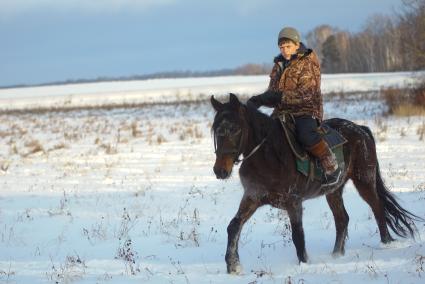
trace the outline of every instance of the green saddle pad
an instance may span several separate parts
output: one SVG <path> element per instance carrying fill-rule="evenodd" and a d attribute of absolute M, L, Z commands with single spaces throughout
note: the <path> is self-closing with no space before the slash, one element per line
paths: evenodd
<path fill-rule="evenodd" d="M 322 180 L 323 175 L 324 177 L 324 172 L 322 167 L 317 159 L 301 159 L 297 157 L 296 162 L 297 170 L 304 175 L 308 177 L 309 176 L 316 180 Z M 344 157 L 343 152 L 343 145 L 337 145 L 336 147 L 330 149 L 335 155 L 337 160 L 338 166 L 342 169 L 344 169 L 345 165 Z"/>
<path fill-rule="evenodd" d="M 295 137 L 295 125 L 289 120 L 286 121 L 280 120 L 287 140 L 296 158 L 296 166 L 298 171 L 308 177 L 309 175 L 312 179 L 321 180 L 324 173 L 319 161 L 315 158 L 311 157 L 297 141 Z M 334 129 L 327 125 L 325 121 L 318 129 L 318 131 L 329 146 L 332 152 L 335 154 L 339 168 L 344 169 L 345 165 L 343 153 L 343 145 L 348 141 L 343 136 Z"/>

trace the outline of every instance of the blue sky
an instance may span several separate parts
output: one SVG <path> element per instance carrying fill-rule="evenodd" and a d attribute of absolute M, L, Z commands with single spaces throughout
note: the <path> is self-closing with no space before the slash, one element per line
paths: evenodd
<path fill-rule="evenodd" d="M 278 52 L 276 45 L 276 37 L 282 26 L 295 26 L 304 35 L 318 25 L 327 24 L 343 29 L 355 32 L 362 28 L 368 16 L 379 13 L 391 15 L 401 4 L 401 0 L 306 0 L 302 1 L 268 0 L 89 0 L 0 0 L 0 86 L 19 84 L 33 84 L 82 78 L 90 79 L 102 76 L 126 76 L 167 71 L 183 70 L 202 71 L 236 67 L 246 63 L 269 63 Z"/>

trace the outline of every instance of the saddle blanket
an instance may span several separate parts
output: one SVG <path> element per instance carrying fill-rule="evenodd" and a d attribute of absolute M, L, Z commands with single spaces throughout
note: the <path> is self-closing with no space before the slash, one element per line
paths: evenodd
<path fill-rule="evenodd" d="M 322 180 L 323 174 L 324 176 L 324 171 L 318 159 L 308 154 L 295 138 L 295 134 L 293 128 L 290 128 L 286 122 L 281 122 L 287 139 L 296 158 L 296 162 L 297 170 L 304 175 L 316 180 Z M 321 132 L 322 136 L 329 146 L 332 152 L 335 154 L 337 161 L 339 167 L 344 168 L 345 166 L 344 158 L 343 153 L 343 146 L 347 141 L 341 134 L 331 127 L 324 122 L 320 127 L 319 132 Z"/>

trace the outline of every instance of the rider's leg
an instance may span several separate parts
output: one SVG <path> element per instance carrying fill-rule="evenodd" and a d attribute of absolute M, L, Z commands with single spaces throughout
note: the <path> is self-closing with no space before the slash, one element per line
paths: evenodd
<path fill-rule="evenodd" d="M 338 182 L 341 172 L 338 166 L 335 155 L 330 149 L 327 143 L 317 131 L 318 125 L 317 121 L 314 117 L 310 116 L 301 116 L 295 118 L 296 130 L 297 138 L 307 151 L 319 159 L 324 170 L 326 175 L 325 183 L 332 184 Z"/>
<path fill-rule="evenodd" d="M 317 121 L 314 117 L 305 115 L 303 116 L 299 116 L 294 118 L 295 122 L 297 139 L 302 145 L 306 150 L 320 142 L 319 141 L 323 139 L 320 135 L 317 130 L 319 125 Z"/>

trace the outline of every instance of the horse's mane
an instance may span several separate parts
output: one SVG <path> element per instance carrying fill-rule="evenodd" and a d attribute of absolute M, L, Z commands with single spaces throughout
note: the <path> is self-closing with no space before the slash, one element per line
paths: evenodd
<path fill-rule="evenodd" d="M 282 127 L 280 121 L 269 116 L 252 107 L 246 106 L 248 121 L 253 130 L 256 143 L 260 143 L 266 137 L 265 150 L 266 158 L 277 158 L 282 163 L 286 163 L 284 147 L 285 144 L 284 135 L 282 131 Z"/>

